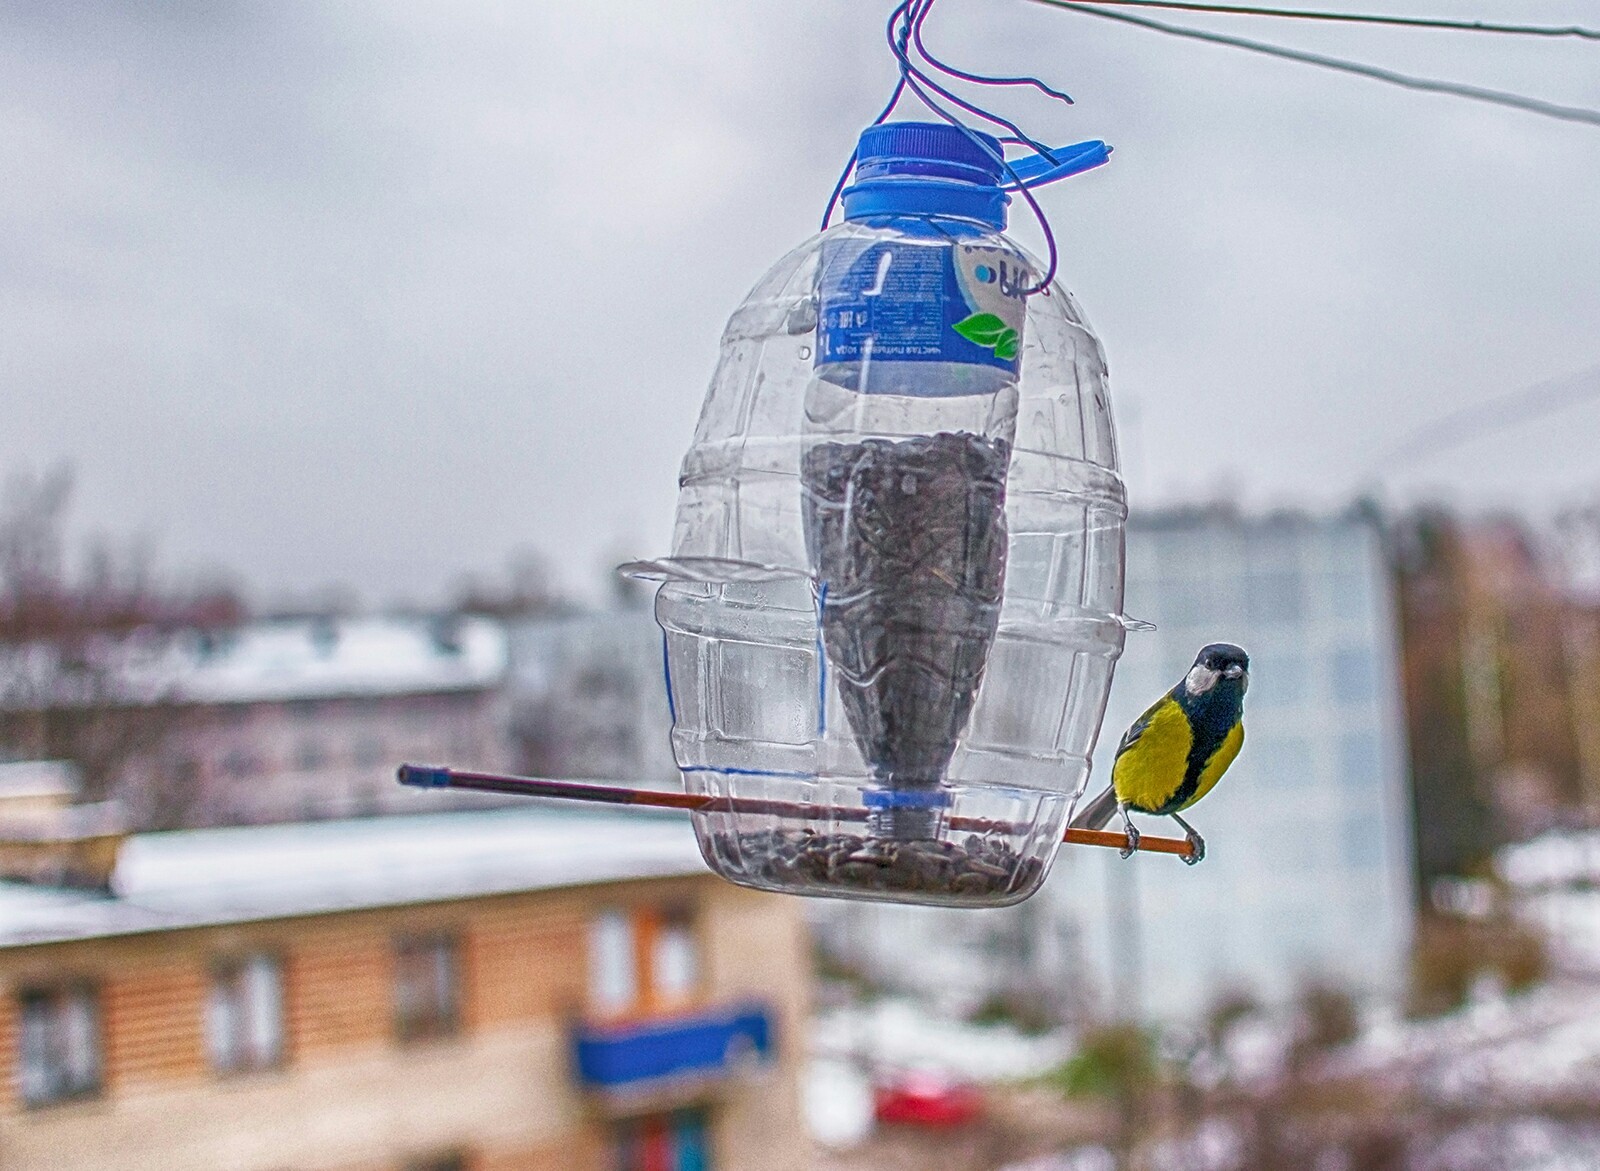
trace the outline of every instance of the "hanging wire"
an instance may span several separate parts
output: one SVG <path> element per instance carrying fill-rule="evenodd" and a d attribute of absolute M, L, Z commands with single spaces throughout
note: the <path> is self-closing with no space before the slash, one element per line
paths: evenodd
<path fill-rule="evenodd" d="M 1012 86 L 1030 86 L 1051 98 L 1072 106 L 1074 102 L 1070 96 L 1049 86 L 1041 80 L 1032 76 L 998 77 L 969 73 L 950 66 L 929 52 L 922 41 L 921 32 L 922 20 L 918 20 L 911 28 L 912 39 L 920 56 L 936 69 L 954 78 L 976 84 L 1001 87 Z"/>
<path fill-rule="evenodd" d="M 959 129 L 983 152 L 997 161 L 1030 207 L 1045 237 L 1048 257 L 1046 272 L 1038 283 L 1019 291 L 1025 297 L 1047 290 L 1058 269 L 1058 250 L 1048 219 L 1032 193 L 1001 152 L 996 152 L 968 126 L 930 97 L 919 82 L 956 103 L 959 107 L 1006 129 L 1053 164 L 1058 161 L 1048 150 L 1025 135 L 1011 122 L 962 100 L 934 82 L 913 65 L 908 50 L 908 41 L 915 35 L 936 0 L 908 0 L 895 10 L 904 18 L 897 37 L 895 33 L 895 15 L 891 16 L 889 41 L 891 49 L 901 66 L 903 82 L 925 105 L 942 119 Z"/>
<path fill-rule="evenodd" d="M 857 149 L 853 149 L 831 195 L 822 218 L 821 230 L 826 231 L 833 212 L 858 158 Z M 869 125 L 879 125 L 885 121 L 897 105 L 906 88 L 907 80 L 906 74 L 903 69 L 887 103 Z M 891 13 L 889 29 L 893 48 L 896 21 L 907 5 L 902 3 Z"/>
<path fill-rule="evenodd" d="M 965 100 L 937 82 L 915 64 L 909 51 L 910 41 L 914 39 L 920 48 L 920 28 L 935 0 L 908 0 L 890 16 L 889 45 L 901 68 L 902 76 L 924 102 L 928 102 L 926 95 L 916 89 L 914 79 L 967 112 L 1005 130 L 1054 164 L 1056 160 L 1042 144 L 1025 135 L 1015 123 Z M 990 79 L 975 75 L 966 75 L 982 85 L 997 84 Z M 897 15 L 903 11 L 906 18 L 897 35 L 895 29 Z M 943 69 L 938 63 L 930 61 L 936 69 Z M 937 112 L 938 106 L 930 106 Z"/>
<path fill-rule="evenodd" d="M 1600 30 L 1578 26 L 1530 26 L 1481 21 L 1470 21 L 1371 14 L 1271 8 L 1241 5 L 1200 3 L 1189 0 L 1095 0 L 1099 5 L 1149 8 L 1197 12 L 1381 25 L 1446 30 L 1549 37 L 1574 37 L 1600 40 Z"/>
<path fill-rule="evenodd" d="M 822 219 L 821 230 L 826 231 L 833 212 L 857 160 L 857 150 L 853 148 L 848 160 L 831 194 Z M 905 78 L 903 74 L 895 87 L 888 102 L 870 125 L 877 125 L 882 123 L 894 109 L 905 89 Z"/>
<path fill-rule="evenodd" d="M 995 153 L 971 129 L 939 105 L 913 81 L 908 80 L 907 85 L 933 112 L 947 122 L 961 130 L 985 153 L 997 159 L 1033 212 L 1046 240 L 1048 260 L 1045 274 L 1038 283 L 1019 291 L 1024 297 L 1047 291 L 1056 274 L 1058 266 L 1058 251 L 1054 235 L 1047 218 L 1027 184 L 1023 182 L 1003 156 Z"/>
<path fill-rule="evenodd" d="M 908 90 L 939 118 L 961 130 L 985 154 L 995 159 L 1029 206 L 1040 225 L 1047 244 L 1048 261 L 1045 274 L 1038 283 L 1021 291 L 1024 296 L 1047 291 L 1058 269 L 1058 249 L 1049 222 L 1027 182 L 1023 181 L 1001 152 L 996 151 L 956 115 L 944 106 L 939 99 L 1008 132 L 999 142 L 1025 146 L 1052 164 L 1059 162 L 1047 147 L 1024 133 L 1015 123 L 966 99 L 937 81 L 919 64 L 918 58 L 934 71 L 967 83 L 993 87 L 1030 86 L 1051 98 L 1071 105 L 1072 97 L 1031 76 L 993 77 L 955 69 L 927 51 L 922 39 L 922 27 L 936 0 L 902 0 L 891 12 L 886 28 L 886 38 L 901 72 L 890 99 L 871 125 L 884 123 Z M 858 158 L 853 151 L 831 194 L 821 223 L 825 231 Z"/>
<path fill-rule="evenodd" d="M 1229 46 L 1331 70 L 1360 76 L 1414 90 L 1449 95 L 1520 110 L 1565 121 L 1600 125 L 1600 110 L 1582 107 L 1569 107 L 1518 94 L 1446 81 L 1412 76 L 1357 62 L 1293 49 L 1283 46 L 1168 23 L 1071 0 L 1033 0 L 1037 3 L 1133 25 L 1170 35 Z"/>

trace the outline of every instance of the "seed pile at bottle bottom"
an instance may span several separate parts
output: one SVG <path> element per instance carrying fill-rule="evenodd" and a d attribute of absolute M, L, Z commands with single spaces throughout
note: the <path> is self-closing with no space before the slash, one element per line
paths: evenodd
<path fill-rule="evenodd" d="M 775 830 L 733 835 L 718 833 L 714 838 L 716 853 L 753 879 L 787 887 L 814 887 L 819 893 L 836 889 L 956 896 L 994 896 L 1027 889 L 1037 881 L 1043 862 L 1019 854 L 1001 838 L 968 834 L 961 840 L 931 839 L 906 841 L 844 833 Z"/>

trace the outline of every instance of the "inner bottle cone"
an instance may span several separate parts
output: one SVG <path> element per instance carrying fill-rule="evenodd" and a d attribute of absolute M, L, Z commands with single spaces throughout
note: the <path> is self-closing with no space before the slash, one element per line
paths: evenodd
<path fill-rule="evenodd" d="M 942 432 L 908 439 L 816 443 L 803 456 L 804 514 L 808 552 L 819 586 L 823 643 L 852 732 L 875 779 L 891 795 L 867 823 L 870 836 L 912 841 L 937 837 L 942 814 L 938 797 L 958 739 L 966 727 L 998 624 L 1006 558 L 1005 479 L 1010 457 L 1010 443 L 967 433 Z"/>

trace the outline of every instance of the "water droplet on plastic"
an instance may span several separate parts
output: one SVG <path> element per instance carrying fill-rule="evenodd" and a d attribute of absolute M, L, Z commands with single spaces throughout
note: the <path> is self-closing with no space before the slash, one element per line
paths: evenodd
<path fill-rule="evenodd" d="M 802 361 L 811 359 L 811 350 L 809 346 L 803 345 L 799 347 L 799 357 Z"/>
<path fill-rule="evenodd" d="M 1158 629 L 1155 623 L 1146 620 L 1135 618 L 1125 614 L 1120 614 L 1115 616 L 1117 622 L 1126 630 L 1132 632 L 1152 632 Z"/>

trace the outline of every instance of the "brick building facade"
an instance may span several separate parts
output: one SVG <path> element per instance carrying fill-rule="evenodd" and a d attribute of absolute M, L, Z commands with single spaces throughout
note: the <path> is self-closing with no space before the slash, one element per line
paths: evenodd
<path fill-rule="evenodd" d="M 0 1129 L 0 1165 L 37 1171 L 601 1171 L 772 1171 L 809 1165 L 797 1109 L 798 1034 L 806 1003 L 807 957 L 796 905 L 724 884 L 703 871 L 686 824 L 518 810 L 148 835 L 127 841 L 109 894 L 0 882 Z"/>

